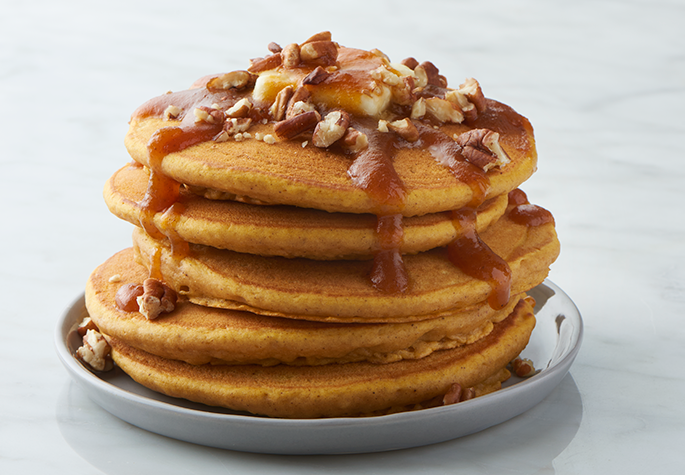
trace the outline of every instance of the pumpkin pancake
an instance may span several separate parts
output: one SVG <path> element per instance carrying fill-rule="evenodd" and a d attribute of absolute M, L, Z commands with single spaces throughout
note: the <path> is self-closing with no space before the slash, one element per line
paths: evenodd
<path fill-rule="evenodd" d="M 452 348 L 473 342 L 488 334 L 495 323 L 507 317 L 521 297 L 515 297 L 503 310 L 495 311 L 485 304 L 453 316 L 408 323 L 372 324 L 326 323 L 262 316 L 251 313 L 198 306 L 186 301 L 177 303 L 173 312 L 149 321 L 137 311 L 126 312 L 113 305 L 117 292 L 123 285 L 141 283 L 147 278 L 147 270 L 133 262 L 133 250 L 127 249 L 116 254 L 93 272 L 86 287 L 86 303 L 89 314 L 101 332 L 125 342 L 129 345 L 156 355 L 195 364 L 214 363 L 250 363 L 268 365 L 280 363 L 313 365 L 367 360 L 378 363 L 420 358 L 438 350 Z"/>
<path fill-rule="evenodd" d="M 273 204 L 285 204 L 334 212 L 379 214 L 381 208 L 377 201 L 352 180 L 349 172 L 354 157 L 308 144 L 302 148 L 303 141 L 292 140 L 269 144 L 259 140 L 250 139 L 237 142 L 233 140 L 217 143 L 210 140 L 164 156 L 159 168 L 164 175 L 182 183 L 249 197 Z M 397 150 L 393 157 L 393 166 L 406 191 L 406 196 L 396 210 L 406 216 L 412 216 L 458 209 L 474 201 L 473 184 L 458 178 L 444 163 L 441 150 L 449 145 L 432 146 L 427 139 Z M 488 183 L 484 200 L 506 194 L 528 179 L 536 169 L 537 161 L 532 128 L 526 119 L 501 103 L 488 99 L 487 108 L 472 124 L 449 124 L 440 127 L 441 137 L 453 144 L 452 136 L 479 128 L 485 128 L 499 133 L 501 146 L 512 160 L 504 168 L 492 168 L 482 176 Z M 183 122 L 153 117 L 139 117 L 133 116 L 126 139 L 126 145 L 132 159 L 149 167 L 148 144 L 155 133 L 164 128 L 183 126 Z M 273 135 L 273 124 L 256 124 L 251 129 L 251 135 Z M 164 95 L 164 100 L 174 103 L 173 95 Z"/>
<path fill-rule="evenodd" d="M 499 373 L 506 380 L 505 366 L 519 354 L 527 344 L 535 323 L 532 308 L 524 298 L 519 302 L 510 316 L 497 324 L 487 336 L 473 343 L 455 349 L 438 351 L 424 358 L 379 365 L 366 362 L 313 366 L 195 365 L 160 357 L 132 347 L 115 338 L 108 338 L 115 363 L 139 383 L 151 389 L 168 395 L 206 404 L 275 417 L 292 418 L 337 417 L 360 415 L 421 403 L 446 394 L 452 384 L 457 383 L 464 388 L 474 387 Z"/>
<path fill-rule="evenodd" d="M 377 217 L 369 214 L 330 213 L 318 210 L 285 206 L 264 206 L 229 200 L 210 200 L 184 189 L 178 201 L 183 207 L 183 213 L 169 224 L 178 237 L 189 242 L 246 253 L 315 259 L 370 258 L 379 249 L 376 234 Z M 141 203 L 148 185 L 149 175 L 147 169 L 131 164 L 117 171 L 106 184 L 104 192 L 105 200 L 111 212 L 117 216 L 139 226 L 141 221 Z M 404 234 L 400 252 L 415 253 L 446 245 L 455 239 L 457 231 L 448 212 L 405 218 L 402 223 Z M 503 214 L 507 206 L 507 195 L 502 195 L 485 202 L 478 208 L 477 229 L 483 231 Z M 163 228 L 166 217 L 162 212 L 154 217 L 157 228 Z"/>
<path fill-rule="evenodd" d="M 150 269 L 153 264 L 158 265 L 165 280 L 171 287 L 194 302 L 203 305 L 246 310 L 265 315 L 326 321 L 353 322 L 368 322 L 411 321 L 437 317 L 444 312 L 450 313 L 487 301 L 492 289 L 488 282 L 471 277 L 450 262 L 445 247 L 403 257 L 410 282 L 408 290 L 400 294 L 390 294 L 376 290 L 369 282 L 371 261 L 319 261 L 250 255 L 193 244 L 187 256 L 177 257 L 164 242 L 155 240 L 140 230 L 134 230 L 133 239 L 139 262 Z M 516 223 L 506 214 L 481 234 L 482 240 L 509 265 L 511 272 L 511 294 L 515 295 L 526 291 L 543 281 L 560 250 L 553 222 L 536 226 Z"/>

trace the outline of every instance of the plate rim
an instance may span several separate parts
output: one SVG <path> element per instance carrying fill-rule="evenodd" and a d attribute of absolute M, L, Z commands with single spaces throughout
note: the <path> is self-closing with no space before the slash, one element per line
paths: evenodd
<path fill-rule="evenodd" d="M 536 405 L 561 382 L 579 352 L 584 332 L 584 325 L 579 309 L 567 294 L 548 278 L 541 285 L 549 287 L 571 315 L 564 315 L 573 322 L 569 348 L 553 365 L 541 370 L 539 374 L 490 394 L 455 405 L 443 406 L 414 411 L 360 418 L 348 417 L 309 419 L 285 419 L 243 414 L 228 414 L 184 407 L 134 393 L 102 379 L 87 369 L 72 355 L 67 340 L 75 322 L 73 312 L 86 312 L 83 291 L 64 309 L 55 328 L 54 341 L 58 356 L 71 378 L 98 405 L 115 416 L 148 431 L 189 442 L 220 448 L 250 452 L 278 454 L 320 454 L 367 453 L 421 446 L 465 436 L 511 419 Z M 476 429 L 444 434 L 423 434 L 425 438 L 411 437 L 403 441 L 380 441 L 369 444 L 368 440 L 342 442 L 343 436 L 329 433 L 342 430 L 344 434 L 353 434 L 363 428 L 365 432 L 385 432 L 409 425 L 418 430 L 417 424 L 467 418 L 473 424 L 476 417 L 488 417 L 485 409 L 500 400 L 509 398 L 520 393 L 523 400 L 507 409 L 505 418 L 483 421 Z M 226 424 L 242 430 L 258 431 L 267 429 L 292 436 L 291 430 L 299 434 L 294 440 L 268 444 L 256 443 L 250 436 L 241 441 L 228 432 L 223 440 L 214 440 L 197 430 L 179 434 L 154 416 L 165 415 L 175 420 L 198 421 L 217 429 Z M 335 439 L 336 445 L 331 447 L 331 439 Z"/>

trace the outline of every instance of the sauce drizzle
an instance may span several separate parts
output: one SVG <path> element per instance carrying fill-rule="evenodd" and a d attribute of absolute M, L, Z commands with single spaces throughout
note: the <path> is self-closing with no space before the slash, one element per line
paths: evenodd
<path fill-rule="evenodd" d="M 357 154 L 347 172 L 354 184 L 366 192 L 377 208 L 377 221 L 376 234 L 379 250 L 375 252 L 371 272 L 371 283 L 376 289 L 385 293 L 395 294 L 405 292 L 409 285 L 409 280 L 400 249 L 403 242 L 402 216 L 400 212 L 404 206 L 406 191 L 403 183 L 393 165 L 394 152 L 398 146 L 397 140 L 393 134 L 379 132 L 359 123 L 358 128 L 364 131 L 369 139 L 369 146 Z"/>
<path fill-rule="evenodd" d="M 548 210 L 536 205 L 530 204 L 526 195 L 521 189 L 515 189 L 509 193 L 508 197 L 510 209 L 508 213 L 509 219 L 518 224 L 533 227 L 535 227 L 550 223 L 555 224 L 554 216 Z"/>
<path fill-rule="evenodd" d="M 448 255 L 451 262 L 469 276 L 489 283 L 492 290 L 487 301 L 492 309 L 501 309 L 508 303 L 510 295 L 511 271 L 506 261 L 491 250 L 481 239 L 476 230 L 476 209 L 468 207 L 452 211 L 452 219 L 459 236 L 447 246 Z"/>
<path fill-rule="evenodd" d="M 467 184 L 471 188 L 472 196 L 470 203 L 461 209 L 452 211 L 452 221 L 458 236 L 447 247 L 449 259 L 457 267 L 469 276 L 489 283 L 491 291 L 487 301 L 493 309 L 501 309 L 509 302 L 511 278 L 511 271 L 506 261 L 491 250 L 478 234 L 476 227 L 477 219 L 477 207 L 484 202 L 490 185 L 488 177 L 483 171 L 466 160 L 461 153 L 461 147 L 453 140 L 442 132 L 422 125 L 420 131 L 421 140 L 436 160 L 446 166 L 460 182 Z"/>

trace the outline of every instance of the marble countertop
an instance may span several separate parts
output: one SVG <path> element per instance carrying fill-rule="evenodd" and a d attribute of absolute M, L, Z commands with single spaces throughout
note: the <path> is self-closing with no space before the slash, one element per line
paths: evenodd
<path fill-rule="evenodd" d="M 685 221 L 680 201 L 685 199 L 684 139 L 685 135 L 685 3 L 676 0 L 524 1 L 346 1 L 343 8 L 328 2 L 104 1 L 4 2 L 0 19 L 0 100 L 2 236 L 0 277 L 3 299 L 0 322 L 0 473 L 6 474 L 271 473 L 287 474 L 354 473 L 522 473 L 680 473 L 685 419 L 685 325 Z M 487 95 L 513 106 L 534 123 L 540 159 L 538 172 L 523 187 L 531 199 L 554 212 L 563 250 L 549 277 L 574 299 L 585 321 L 584 345 L 567 378 L 538 406 L 508 422 L 464 438 L 420 448 L 377 454 L 334 456 L 286 456 L 249 454 L 203 447 L 162 437 L 126 424 L 95 405 L 69 377 L 56 356 L 53 334 L 61 313 L 79 295 L 90 272 L 114 252 L 130 245 L 131 226 L 110 215 L 101 198 L 102 185 L 128 158 L 122 142 L 130 113 L 145 100 L 168 90 L 180 90 L 207 73 L 246 68 L 246 59 L 264 54 L 268 42 L 297 42 L 320 30 L 331 30 L 340 44 L 380 49 L 396 61 L 408 56 L 434 62 L 453 83 L 470 76 L 478 79 Z"/>

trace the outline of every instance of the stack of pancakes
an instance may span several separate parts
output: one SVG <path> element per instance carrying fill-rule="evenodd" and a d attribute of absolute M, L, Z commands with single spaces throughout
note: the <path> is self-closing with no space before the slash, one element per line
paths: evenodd
<path fill-rule="evenodd" d="M 269 45 L 270 55 L 252 60 L 249 69 L 204 77 L 187 90 L 162 95 L 141 106 L 132 116 L 125 144 L 133 161 L 116 172 L 105 186 L 105 200 L 113 214 L 136 225 L 132 248 L 119 252 L 94 271 L 87 285 L 86 302 L 90 317 L 109 344 L 114 362 L 139 383 L 164 394 L 261 415 L 296 418 L 357 416 L 428 407 L 493 392 L 510 376 L 506 367 L 525 347 L 535 324 L 532 299 L 525 292 L 543 281 L 560 250 L 552 217 L 546 210 L 531 204 L 518 188 L 535 170 L 537 159 L 530 122 L 507 106 L 484 97 L 475 79 L 451 89 L 433 64 L 410 59 L 394 64 L 383 53 L 342 47 L 323 32 L 300 44 Z"/>

